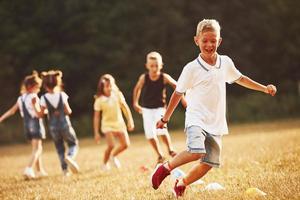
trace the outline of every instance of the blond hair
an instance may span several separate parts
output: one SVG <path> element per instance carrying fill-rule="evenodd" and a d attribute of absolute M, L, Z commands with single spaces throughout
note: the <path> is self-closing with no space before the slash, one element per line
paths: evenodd
<path fill-rule="evenodd" d="M 198 23 L 196 32 L 196 36 L 197 36 L 201 33 L 202 33 L 206 31 L 215 31 L 217 34 L 219 38 L 220 36 L 220 34 L 221 28 L 218 21 L 214 19 L 204 19 Z"/>
<path fill-rule="evenodd" d="M 101 75 L 98 82 L 97 91 L 96 95 L 94 95 L 94 97 L 95 99 L 99 97 L 103 93 L 103 89 L 104 85 L 103 87 L 105 81 L 108 81 L 112 88 L 112 91 L 115 92 L 122 92 L 118 89 L 120 88 L 116 85 L 115 78 L 110 74 L 103 74 L 105 75 Z"/>
<path fill-rule="evenodd" d="M 20 88 L 20 94 L 25 94 L 23 93 L 29 92 L 27 91 L 37 85 L 39 87 L 41 87 L 42 83 L 42 79 L 39 77 L 38 72 L 34 70 L 31 75 L 26 76 L 23 81 Z"/>
<path fill-rule="evenodd" d="M 162 58 L 161 54 L 160 54 L 157 52 L 153 51 L 153 52 L 148 53 L 146 57 L 147 61 L 151 59 L 154 59 L 159 63 L 157 64 L 162 66 L 163 65 Z"/>

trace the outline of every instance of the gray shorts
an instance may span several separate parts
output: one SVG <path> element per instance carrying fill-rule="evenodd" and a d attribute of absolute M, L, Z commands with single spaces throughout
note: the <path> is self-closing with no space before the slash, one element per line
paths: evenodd
<path fill-rule="evenodd" d="M 220 158 L 222 146 L 222 136 L 218 135 L 213 135 L 204 131 L 201 127 L 197 126 L 190 126 L 185 129 L 185 130 L 187 137 L 187 151 L 191 153 L 202 153 L 206 155 L 202 158 L 201 162 L 205 163 L 213 167 L 219 167 L 220 165 Z"/>

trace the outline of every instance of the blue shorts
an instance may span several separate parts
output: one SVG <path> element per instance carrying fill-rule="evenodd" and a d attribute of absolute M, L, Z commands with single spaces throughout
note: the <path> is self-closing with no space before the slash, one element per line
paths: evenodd
<path fill-rule="evenodd" d="M 185 129 L 185 130 L 187 137 L 187 151 L 191 153 L 201 153 L 206 155 L 202 158 L 201 162 L 205 163 L 213 167 L 219 167 L 220 165 L 220 159 L 222 144 L 222 136 L 218 135 L 213 135 L 204 131 L 201 127 L 197 126 L 190 126 Z"/>
<path fill-rule="evenodd" d="M 24 124 L 24 130 L 25 136 L 28 140 L 37 139 L 45 139 L 46 137 L 45 130 L 42 119 L 34 119 L 26 121 L 26 124 Z"/>

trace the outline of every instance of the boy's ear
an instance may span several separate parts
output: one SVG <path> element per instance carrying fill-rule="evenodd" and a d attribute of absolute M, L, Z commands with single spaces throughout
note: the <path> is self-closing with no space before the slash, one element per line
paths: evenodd
<path fill-rule="evenodd" d="M 222 38 L 220 36 L 218 43 L 218 47 L 219 47 L 222 41 Z"/>
<path fill-rule="evenodd" d="M 198 42 L 198 37 L 196 36 L 194 36 L 194 41 L 197 47 L 198 45 L 199 47 Z"/>

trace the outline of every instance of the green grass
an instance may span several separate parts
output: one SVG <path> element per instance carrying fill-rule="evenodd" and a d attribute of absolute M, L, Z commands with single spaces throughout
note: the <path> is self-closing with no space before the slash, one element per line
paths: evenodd
<path fill-rule="evenodd" d="M 128 200 L 147 199 L 174 199 L 171 190 L 174 181 L 168 177 L 157 191 L 152 189 L 149 180 L 151 171 L 147 172 L 140 171 L 140 167 L 144 165 L 152 169 L 154 167 L 156 158 L 148 143 L 142 135 L 133 135 L 131 139 L 131 147 L 120 156 L 123 167 L 120 171 L 114 169 L 108 172 L 101 171 L 100 166 L 105 145 L 104 140 L 97 146 L 92 139 L 85 139 L 80 141 L 81 148 L 77 158 L 81 168 L 81 173 L 67 178 L 63 177 L 53 143 L 47 142 L 44 146 L 43 158 L 45 167 L 50 177 L 31 181 L 25 181 L 22 176 L 23 170 L 28 161 L 31 150 L 30 144 L 19 144 L 0 147 L 0 199 L 124 199 Z M 300 173 L 299 169 L 300 163 L 300 120 L 290 120 L 265 123 L 239 125 L 230 127 L 231 134 L 223 138 L 223 166 L 219 169 L 214 169 L 203 178 L 205 185 L 193 185 L 188 187 L 184 199 L 199 199 L 203 200 L 216 199 L 228 200 L 249 199 L 300 199 Z M 171 133 L 174 145 L 178 151 L 185 149 L 185 134 L 180 130 Z M 217 182 L 226 187 L 224 191 L 207 192 L 202 189 L 210 182 Z M 257 187 L 268 194 L 264 197 L 253 197 L 245 194 L 245 190 L 250 187 Z M 189 164 L 180 168 L 186 172 L 193 164 Z"/>

